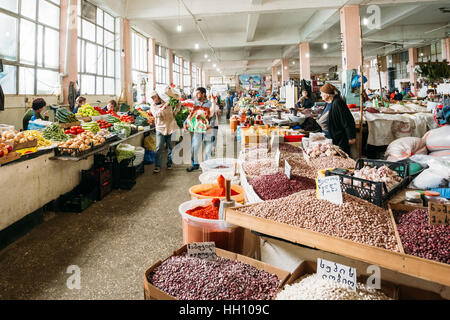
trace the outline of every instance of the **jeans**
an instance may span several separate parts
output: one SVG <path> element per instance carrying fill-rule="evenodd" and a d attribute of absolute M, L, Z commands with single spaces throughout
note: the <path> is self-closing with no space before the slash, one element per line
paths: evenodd
<path fill-rule="evenodd" d="M 213 128 L 204 133 L 194 133 L 192 138 L 191 147 L 191 158 L 192 166 L 197 167 L 199 166 L 198 154 L 202 146 L 202 142 L 204 142 L 204 148 L 205 160 L 208 160 L 212 158 L 212 152 L 215 140 L 216 140 L 217 128 Z"/>
<path fill-rule="evenodd" d="M 164 144 L 166 144 L 168 149 L 168 154 L 167 165 L 170 166 L 172 165 L 172 153 L 171 140 L 172 134 L 168 135 L 164 135 L 158 132 L 156 132 L 156 147 L 155 164 L 155 168 L 161 168 L 162 160 L 162 154 L 164 150 Z"/>

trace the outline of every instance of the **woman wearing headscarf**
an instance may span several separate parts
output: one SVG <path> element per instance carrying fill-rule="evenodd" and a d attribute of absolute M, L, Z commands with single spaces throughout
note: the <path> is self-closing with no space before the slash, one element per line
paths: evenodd
<path fill-rule="evenodd" d="M 350 154 L 350 145 L 355 143 L 356 133 L 355 121 L 345 101 L 340 96 L 339 92 L 336 87 L 331 84 L 327 83 L 320 89 L 322 99 L 328 104 L 318 120 L 318 122 L 327 137 L 333 140 L 333 144 L 339 146 L 342 150 L 348 154 Z"/>

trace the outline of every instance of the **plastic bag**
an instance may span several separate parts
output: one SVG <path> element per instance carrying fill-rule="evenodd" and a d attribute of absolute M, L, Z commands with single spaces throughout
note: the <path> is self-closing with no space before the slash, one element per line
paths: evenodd
<path fill-rule="evenodd" d="M 152 150 L 146 150 L 144 156 L 144 164 L 153 164 L 155 160 L 155 152 Z"/>
<path fill-rule="evenodd" d="M 148 136 L 144 139 L 144 146 L 145 150 L 149 150 L 154 151 L 156 150 L 156 136 L 153 134 L 152 134 Z"/>
<path fill-rule="evenodd" d="M 386 151 L 387 159 L 389 161 L 398 161 L 409 158 L 416 154 L 427 154 L 427 149 L 424 142 L 421 138 L 413 137 L 404 137 L 396 140 L 390 143 Z"/>
<path fill-rule="evenodd" d="M 427 162 L 429 168 L 425 170 L 414 179 L 410 186 L 411 188 L 427 189 L 443 187 L 448 185 L 448 181 L 450 178 L 450 162 L 444 160 L 432 159 Z"/>
<path fill-rule="evenodd" d="M 135 156 L 135 147 L 129 144 L 126 144 L 122 143 L 118 145 L 116 149 L 116 156 L 119 163 L 123 160 L 125 159 L 129 159 Z"/>
<path fill-rule="evenodd" d="M 426 133 L 423 138 L 425 142 L 427 148 L 429 152 L 441 151 L 450 149 L 450 126 L 446 126 L 431 130 Z"/>

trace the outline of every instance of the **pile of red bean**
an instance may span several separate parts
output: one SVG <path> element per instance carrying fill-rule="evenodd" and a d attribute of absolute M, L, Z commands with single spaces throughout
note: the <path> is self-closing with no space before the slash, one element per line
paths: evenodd
<path fill-rule="evenodd" d="M 399 214 L 397 218 L 398 222 L 397 228 L 405 253 L 432 260 L 449 264 L 450 262 L 450 226 L 440 225 L 430 225 L 429 220 L 429 215 L 427 210 L 417 209 L 410 212 Z"/>
<path fill-rule="evenodd" d="M 183 255 L 173 256 L 165 261 L 149 274 L 148 281 L 161 290 L 181 300 L 268 300 L 272 299 L 276 296 L 280 282 L 277 276 L 239 261 L 219 257 L 214 261 L 206 260 Z"/>
<path fill-rule="evenodd" d="M 309 189 L 313 189 L 317 186 L 314 180 L 304 177 L 300 176 L 292 175 L 290 181 L 284 173 L 279 172 L 274 174 L 266 175 L 252 179 L 249 182 L 253 187 L 255 191 L 262 200 L 269 200 L 276 199 L 288 196 L 299 191 Z"/>

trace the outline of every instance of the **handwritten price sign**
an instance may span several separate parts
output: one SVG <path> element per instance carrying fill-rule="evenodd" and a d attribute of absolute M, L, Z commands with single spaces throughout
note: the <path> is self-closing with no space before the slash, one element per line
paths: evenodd
<path fill-rule="evenodd" d="M 328 279 L 344 285 L 349 287 L 352 291 L 356 292 L 356 286 L 357 282 L 356 277 L 356 269 L 330 261 L 325 260 L 318 258 L 317 261 L 317 272 L 318 276 L 322 279 Z"/>
<path fill-rule="evenodd" d="M 330 176 L 328 177 L 319 178 L 315 181 L 317 181 L 317 195 L 318 199 L 327 200 L 335 204 L 342 204 L 343 202 L 340 180 L 338 176 Z"/>
<path fill-rule="evenodd" d="M 441 204 L 437 203 L 429 202 L 428 207 L 430 224 L 433 225 L 449 225 L 450 217 L 450 205 L 446 204 Z"/>
<path fill-rule="evenodd" d="M 216 257 L 215 244 L 214 242 L 192 242 L 194 243 L 189 243 L 187 246 L 187 250 L 188 256 L 192 257 L 196 257 L 201 259 L 212 260 L 216 260 L 217 256 Z"/>
<path fill-rule="evenodd" d="M 291 167 L 287 160 L 285 160 L 285 174 L 289 180 L 290 178 L 291 180 Z"/>

